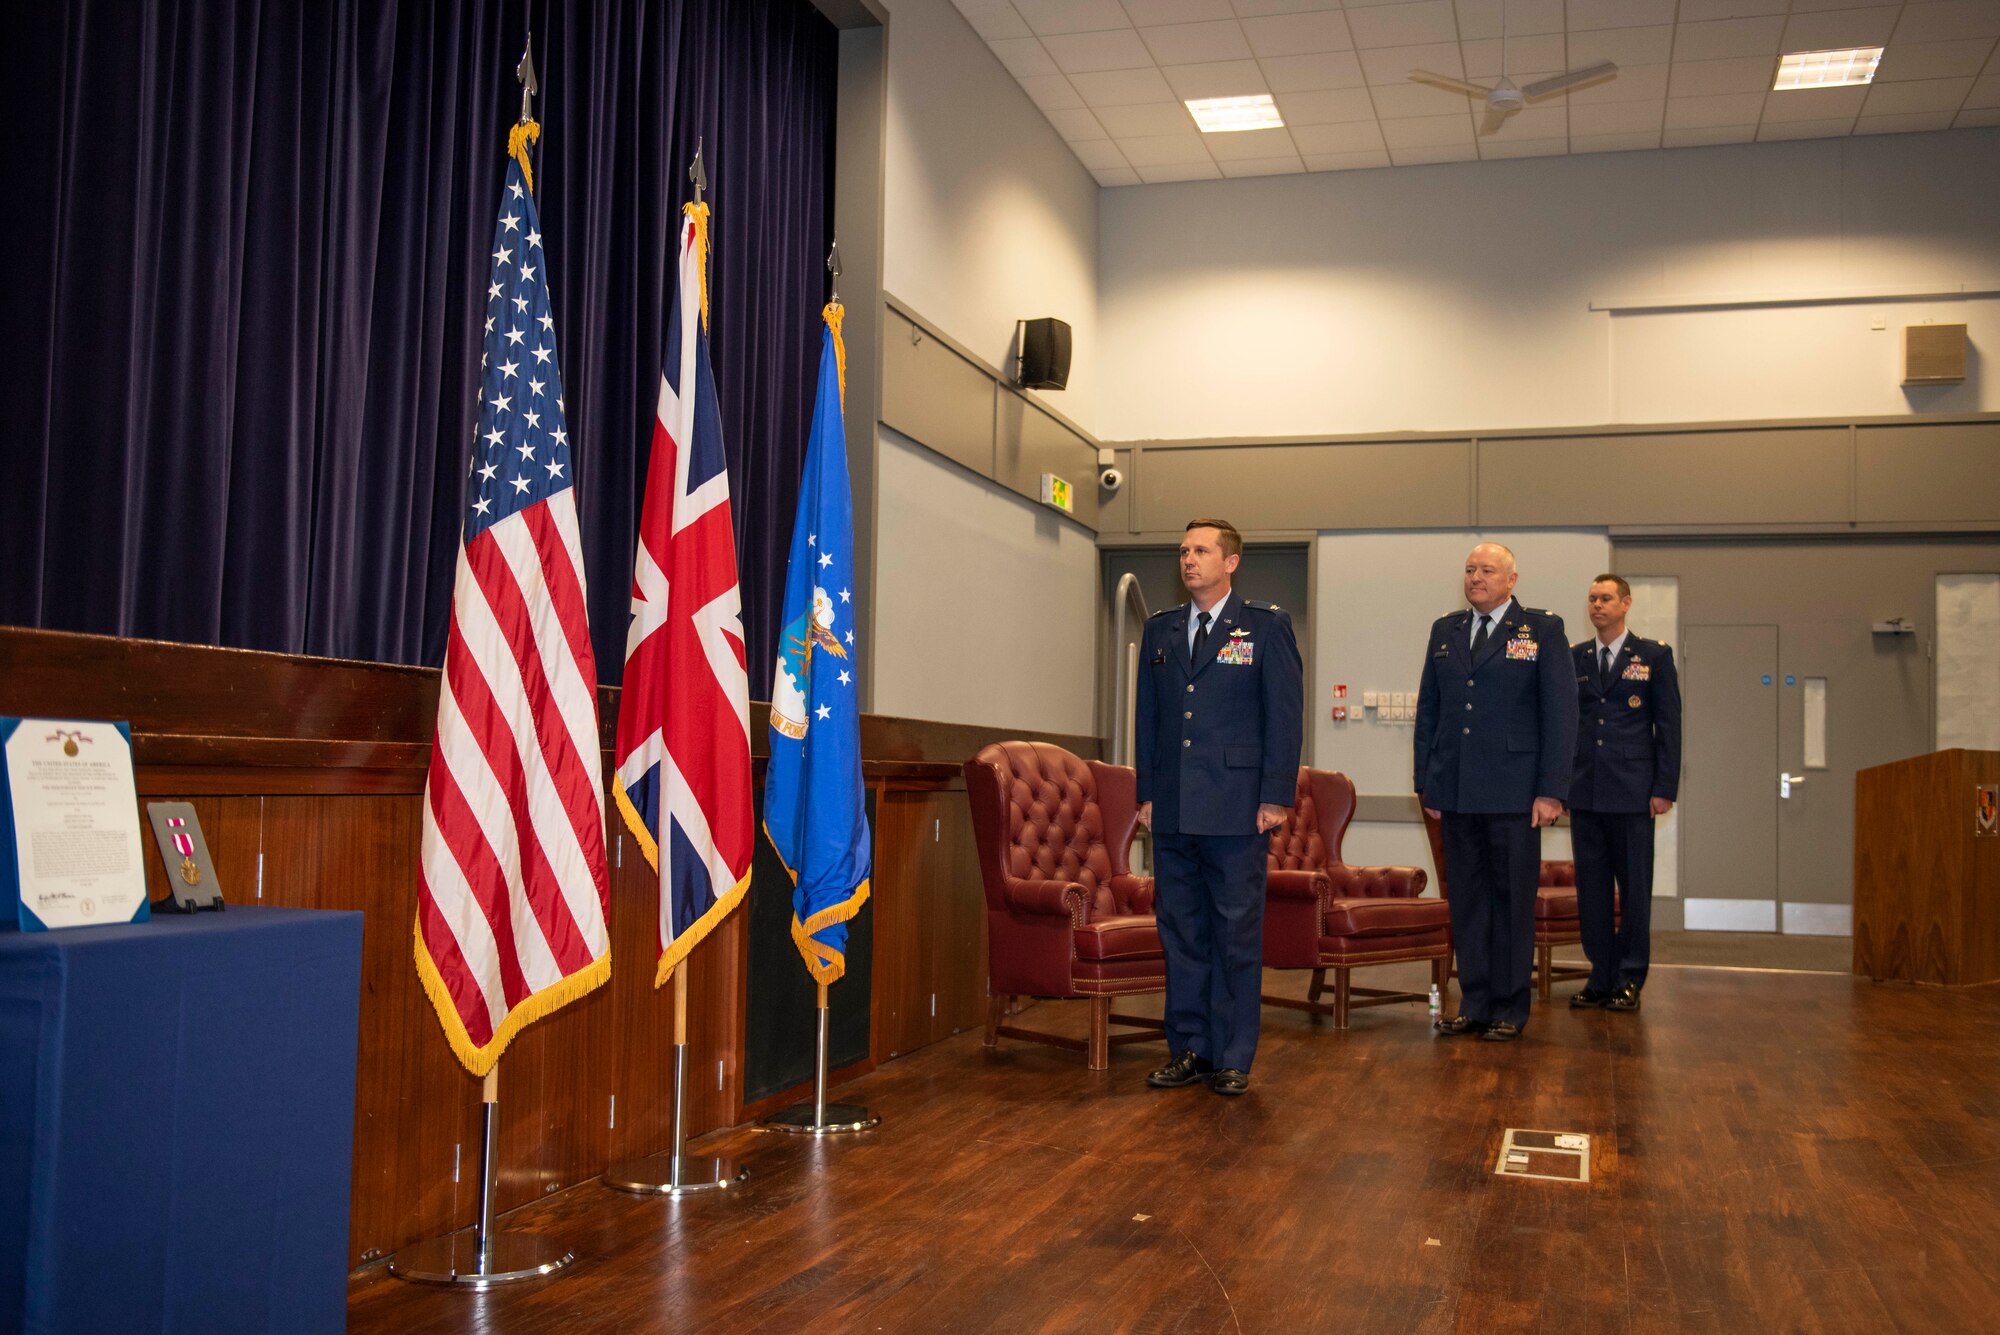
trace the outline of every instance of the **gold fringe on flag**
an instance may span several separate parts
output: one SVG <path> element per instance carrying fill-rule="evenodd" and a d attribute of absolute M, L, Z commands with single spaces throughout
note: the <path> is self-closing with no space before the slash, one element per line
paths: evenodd
<path fill-rule="evenodd" d="M 509 132 L 508 151 L 521 167 L 527 190 L 532 193 L 534 186 L 528 145 L 539 140 L 541 128 L 538 122 L 531 120 L 514 125 Z"/>
<path fill-rule="evenodd" d="M 682 211 L 693 222 L 695 230 L 694 241 L 699 273 L 701 278 L 700 293 L 702 325 L 704 332 L 708 330 L 709 314 L 709 288 L 707 272 L 709 248 L 709 230 L 710 208 L 706 202 L 685 204 Z"/>
<path fill-rule="evenodd" d="M 823 310 L 824 318 L 833 335 L 842 406 L 844 407 L 846 358 L 842 330 L 844 310 L 841 304 L 836 301 L 827 303 Z"/>

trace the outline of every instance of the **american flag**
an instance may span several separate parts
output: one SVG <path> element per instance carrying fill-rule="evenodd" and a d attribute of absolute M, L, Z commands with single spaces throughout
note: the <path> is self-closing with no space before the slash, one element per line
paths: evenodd
<path fill-rule="evenodd" d="M 426 786 L 416 947 L 417 967 L 455 1052 L 474 1075 L 486 1074 L 519 1028 L 603 983 L 609 977 L 608 893 L 594 661 L 586 619 L 585 582 L 538 212 L 518 160 L 510 160 L 495 236 L 485 319 L 480 397 L 435 737 Z"/>
<path fill-rule="evenodd" d="M 748 888 L 754 843 L 747 675 L 734 532 L 721 428 L 706 334 L 707 205 L 684 207 L 677 292 L 670 318 L 639 535 L 617 736 L 614 794 L 623 819 L 661 880 L 657 984 L 664 983 L 700 940 L 740 902 Z"/>

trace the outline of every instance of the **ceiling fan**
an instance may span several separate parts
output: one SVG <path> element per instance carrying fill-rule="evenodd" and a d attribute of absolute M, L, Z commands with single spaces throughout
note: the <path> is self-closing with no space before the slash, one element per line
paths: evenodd
<path fill-rule="evenodd" d="M 1411 80 L 1483 100 L 1487 111 L 1478 130 L 1480 135 L 1491 135 L 1499 130 L 1510 116 L 1530 103 L 1537 102 L 1615 77 L 1619 68 L 1614 62 L 1605 61 L 1594 65 L 1556 75 L 1519 87 L 1503 74 L 1496 85 L 1489 87 L 1424 70 L 1411 70 L 1407 76 Z"/>

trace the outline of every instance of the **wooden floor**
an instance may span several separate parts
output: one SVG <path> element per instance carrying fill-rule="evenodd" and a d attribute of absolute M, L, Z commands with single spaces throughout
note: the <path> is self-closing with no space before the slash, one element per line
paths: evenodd
<path fill-rule="evenodd" d="M 1994 1330 L 2000 1309 L 2000 988 L 1947 991 L 1833 976 L 1678 969 L 1657 972 L 1637 1016 L 1540 1005 L 1521 1043 L 1435 1039 L 1412 1004 L 1360 1012 L 1347 1033 L 1268 1007 L 1251 1094 L 1231 1101 L 1197 1088 L 1155 1093 L 1141 1079 L 1163 1050 L 1139 1044 L 1115 1051 L 1111 1071 L 1092 1075 L 1071 1054 L 1010 1042 L 990 1056 L 971 1033 L 891 1063 L 841 1092 L 883 1116 L 878 1132 L 825 1145 L 745 1128 L 712 1136 L 701 1148 L 737 1155 L 755 1174 L 743 1193 L 671 1203 L 582 1185 L 517 1212 L 506 1222 L 559 1235 L 581 1259 L 559 1279 L 480 1295 L 404 1284 L 371 1267 L 351 1283 L 352 1332 L 879 1332 L 1912 1331 Z M 1588 1185 L 1494 1178 L 1495 1151 L 1507 1126 L 1588 1133 L 1597 1139 Z M 1081 1031 L 1081 1008 L 1043 1005 L 1035 1013 Z M 1302 993 L 1303 975 L 1271 974 L 1273 987 Z"/>

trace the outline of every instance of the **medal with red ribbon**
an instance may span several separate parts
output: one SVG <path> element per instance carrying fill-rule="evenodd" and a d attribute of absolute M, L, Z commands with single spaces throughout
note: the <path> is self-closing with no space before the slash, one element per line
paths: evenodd
<path fill-rule="evenodd" d="M 185 832 L 187 820 L 177 817 L 168 817 L 165 822 L 171 831 L 175 849 L 184 856 L 178 871 L 186 884 L 195 885 L 201 881 L 201 872 L 193 857 L 194 847 L 191 834 Z"/>

